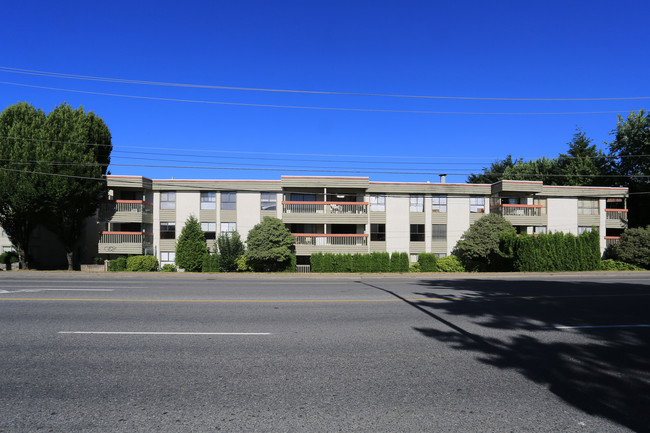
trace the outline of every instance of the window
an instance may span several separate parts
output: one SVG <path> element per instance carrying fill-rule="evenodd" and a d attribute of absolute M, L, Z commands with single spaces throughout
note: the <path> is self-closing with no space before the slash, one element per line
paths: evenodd
<path fill-rule="evenodd" d="M 386 198 L 385 194 L 371 194 L 369 198 L 370 208 L 371 212 L 385 212 L 385 202 Z"/>
<path fill-rule="evenodd" d="M 14 247 L 12 246 L 3 246 L 2 249 L 2 253 L 12 252 L 15 251 Z"/>
<path fill-rule="evenodd" d="M 591 232 L 592 230 L 592 226 L 579 226 L 578 229 L 578 234 L 580 235 L 586 232 Z"/>
<path fill-rule="evenodd" d="M 432 196 L 432 211 L 434 212 L 445 213 L 447 212 L 447 196 L 443 195 L 436 195 Z"/>
<path fill-rule="evenodd" d="M 221 234 L 229 235 L 230 234 L 236 231 L 236 223 L 234 222 L 222 222 L 221 225 Z"/>
<path fill-rule="evenodd" d="M 172 192 L 161 192 L 160 198 L 161 197 L 160 209 L 165 210 L 174 210 L 175 208 L 175 192 L 171 191 Z"/>
<path fill-rule="evenodd" d="M 445 224 L 433 224 L 432 227 L 432 241 L 435 242 L 446 242 L 447 240 L 447 225 Z"/>
<path fill-rule="evenodd" d="M 2 229 L 1 231 L 1 235 L 2 237 L 6 237 L 8 236 L 5 230 L 6 229 Z"/>
<path fill-rule="evenodd" d="M 447 254 L 445 253 L 434 253 L 435 257 L 438 258 L 442 258 L 447 256 Z"/>
<path fill-rule="evenodd" d="M 376 241 L 383 242 L 386 240 L 386 233 L 385 224 L 371 224 L 370 240 L 372 241 Z"/>
<path fill-rule="evenodd" d="M 599 215 L 599 199 L 578 199 L 578 215 Z"/>
<path fill-rule="evenodd" d="M 236 192 L 222 192 L 221 195 L 221 210 L 236 210 Z"/>
<path fill-rule="evenodd" d="M 160 225 L 160 239 L 175 239 L 175 222 L 161 222 Z"/>
<path fill-rule="evenodd" d="M 201 210 L 212 210 L 216 209 L 216 192 L 210 191 L 201 192 L 200 200 L 201 202 Z"/>
<path fill-rule="evenodd" d="M 410 195 L 410 212 L 424 212 L 424 196 L 422 195 L 412 195 L 414 194 Z"/>
<path fill-rule="evenodd" d="M 291 201 L 302 201 L 300 202 L 308 201 L 312 201 L 310 202 L 316 201 L 316 195 L 314 194 L 293 193 L 292 193 L 291 194 Z"/>
<path fill-rule="evenodd" d="M 545 226 L 534 226 L 533 230 L 533 234 L 546 234 L 547 232 L 547 227 Z"/>
<path fill-rule="evenodd" d="M 261 210 L 275 210 L 277 209 L 276 204 L 277 200 L 277 196 L 276 193 L 268 192 L 262 192 L 261 195 Z"/>
<path fill-rule="evenodd" d="M 161 265 L 167 263 L 174 263 L 175 261 L 175 252 L 171 251 L 170 252 L 166 252 L 162 251 L 161 254 Z"/>
<path fill-rule="evenodd" d="M 413 253 L 415 254 L 410 254 L 410 263 L 414 263 L 418 262 L 419 254 Z"/>
<path fill-rule="evenodd" d="M 541 198 L 535 197 L 533 200 L 533 204 L 536 205 L 541 205 L 542 207 L 540 210 L 540 215 L 546 215 L 547 213 L 547 199 L 545 198 Z"/>
<path fill-rule="evenodd" d="M 204 236 L 206 240 L 212 240 L 216 238 L 216 223 L 214 222 L 202 222 L 201 225 L 201 229 L 204 233 Z"/>
<path fill-rule="evenodd" d="M 411 224 L 410 227 L 410 241 L 413 242 L 423 242 L 425 239 L 425 235 L 424 224 Z"/>
<path fill-rule="evenodd" d="M 484 213 L 485 211 L 485 198 L 480 196 L 471 196 L 470 199 L 470 212 L 473 213 Z"/>

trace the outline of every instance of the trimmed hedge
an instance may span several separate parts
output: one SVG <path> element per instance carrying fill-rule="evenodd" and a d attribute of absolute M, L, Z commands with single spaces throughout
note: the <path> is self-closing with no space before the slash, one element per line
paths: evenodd
<path fill-rule="evenodd" d="M 437 259 L 434 253 L 420 253 L 418 257 L 418 262 L 421 272 L 437 272 L 437 264 L 436 266 Z"/>
<path fill-rule="evenodd" d="M 220 257 L 217 253 L 211 254 L 206 252 L 203 257 L 201 272 L 220 272 Z"/>
<path fill-rule="evenodd" d="M 392 258 L 389 253 L 379 252 L 375 252 L 370 254 L 346 254 L 316 253 L 310 256 L 311 272 L 318 273 L 364 273 L 409 272 L 408 254 L 404 253 L 393 253 Z"/>
<path fill-rule="evenodd" d="M 109 265 L 108 268 L 110 272 L 121 272 L 126 270 L 127 262 L 127 258 L 125 257 L 119 257 L 117 258 L 109 261 Z"/>
<path fill-rule="evenodd" d="M 449 273 L 456 272 L 465 272 L 465 269 L 462 263 L 458 257 L 454 255 L 448 255 L 450 256 L 443 257 L 437 260 L 437 268 L 439 272 L 445 272 Z"/>
<path fill-rule="evenodd" d="M 578 236 L 559 232 L 534 236 L 526 235 L 504 234 L 501 239 L 500 251 L 499 270 L 504 271 L 527 272 L 589 271 L 601 269 L 599 232 L 595 229 L 590 232 L 586 232 Z"/>
<path fill-rule="evenodd" d="M 152 272 L 158 270 L 158 261 L 155 256 L 145 255 L 140 255 L 138 256 L 133 256 L 129 257 L 126 261 L 126 270 L 132 272 Z"/>

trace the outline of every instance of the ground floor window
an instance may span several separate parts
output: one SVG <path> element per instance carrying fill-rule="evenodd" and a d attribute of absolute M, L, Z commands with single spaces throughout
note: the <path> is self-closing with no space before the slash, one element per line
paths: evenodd
<path fill-rule="evenodd" d="M 578 229 L 578 233 L 579 235 L 584 233 L 587 232 L 591 232 L 592 230 L 592 226 L 579 226 Z"/>
<path fill-rule="evenodd" d="M 547 232 L 547 227 L 545 226 L 534 226 L 533 234 L 546 234 Z"/>
<path fill-rule="evenodd" d="M 165 264 L 174 264 L 175 262 L 175 252 L 173 251 L 162 251 L 161 254 L 160 263 L 161 267 Z"/>
<path fill-rule="evenodd" d="M 434 253 L 435 257 L 438 258 L 442 258 L 447 256 L 447 254 L 445 253 Z"/>
<path fill-rule="evenodd" d="M 224 234 L 229 235 L 234 232 L 236 231 L 236 223 L 234 222 L 222 222 L 221 225 L 221 234 Z"/>
<path fill-rule="evenodd" d="M 212 240 L 216 238 L 216 223 L 214 222 L 205 222 L 201 223 L 201 229 L 204 233 L 204 236 L 206 240 Z"/>

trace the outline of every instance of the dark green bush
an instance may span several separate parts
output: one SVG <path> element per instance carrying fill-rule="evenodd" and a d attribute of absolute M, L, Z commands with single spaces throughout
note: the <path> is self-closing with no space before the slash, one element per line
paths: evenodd
<path fill-rule="evenodd" d="M 377 273 L 383 273 L 390 272 L 390 254 L 386 252 L 374 252 L 370 254 L 370 272 Z"/>
<path fill-rule="evenodd" d="M 17 263 L 19 261 L 17 253 L 14 251 L 9 251 L 4 253 L 0 254 L 0 263 L 2 263 L 6 265 L 6 270 L 11 270 L 12 266 L 13 263 Z"/>
<path fill-rule="evenodd" d="M 409 266 L 410 268 L 408 253 L 403 253 L 396 252 L 391 255 L 390 272 L 395 272 L 402 273 L 409 272 Z"/>
<path fill-rule="evenodd" d="M 211 254 L 206 252 L 203 257 L 201 272 L 220 272 L 220 256 L 216 253 Z"/>
<path fill-rule="evenodd" d="M 650 269 L 650 226 L 643 228 L 634 228 L 625 230 L 621 235 L 619 242 L 614 245 L 611 249 L 611 255 L 613 259 L 635 265 L 646 269 Z"/>
<path fill-rule="evenodd" d="M 616 261 L 611 259 L 601 260 L 601 269 L 605 271 L 627 271 L 644 270 L 643 268 L 636 266 L 632 264 L 619 261 Z"/>
<path fill-rule="evenodd" d="M 310 256 L 310 269 L 312 273 L 320 273 L 324 272 L 323 269 L 323 253 L 315 253 Z"/>
<path fill-rule="evenodd" d="M 155 256 L 143 255 L 133 256 L 129 257 L 126 261 L 126 270 L 132 272 L 150 272 L 157 271 L 158 267 L 158 261 Z"/>
<path fill-rule="evenodd" d="M 110 272 L 121 272 L 126 270 L 127 264 L 127 258 L 125 257 L 119 257 L 117 258 L 109 261 L 109 267 L 108 267 Z"/>
<path fill-rule="evenodd" d="M 161 272 L 177 272 L 177 267 L 172 264 L 168 263 L 162 266 L 164 267 L 161 268 Z"/>
<path fill-rule="evenodd" d="M 418 262 L 421 272 L 436 272 L 437 270 L 436 261 L 437 259 L 434 253 L 420 253 L 418 257 Z"/>

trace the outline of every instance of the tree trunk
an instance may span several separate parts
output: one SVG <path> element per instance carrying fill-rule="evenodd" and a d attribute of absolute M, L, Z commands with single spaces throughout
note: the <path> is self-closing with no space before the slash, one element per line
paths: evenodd
<path fill-rule="evenodd" d="M 66 255 L 68 263 L 68 271 L 72 271 L 74 270 L 73 265 L 73 252 L 71 251 L 66 251 Z"/>
<path fill-rule="evenodd" d="M 29 270 L 29 262 L 27 257 L 23 249 L 17 248 L 17 252 L 20 266 L 20 268 L 25 270 Z"/>

